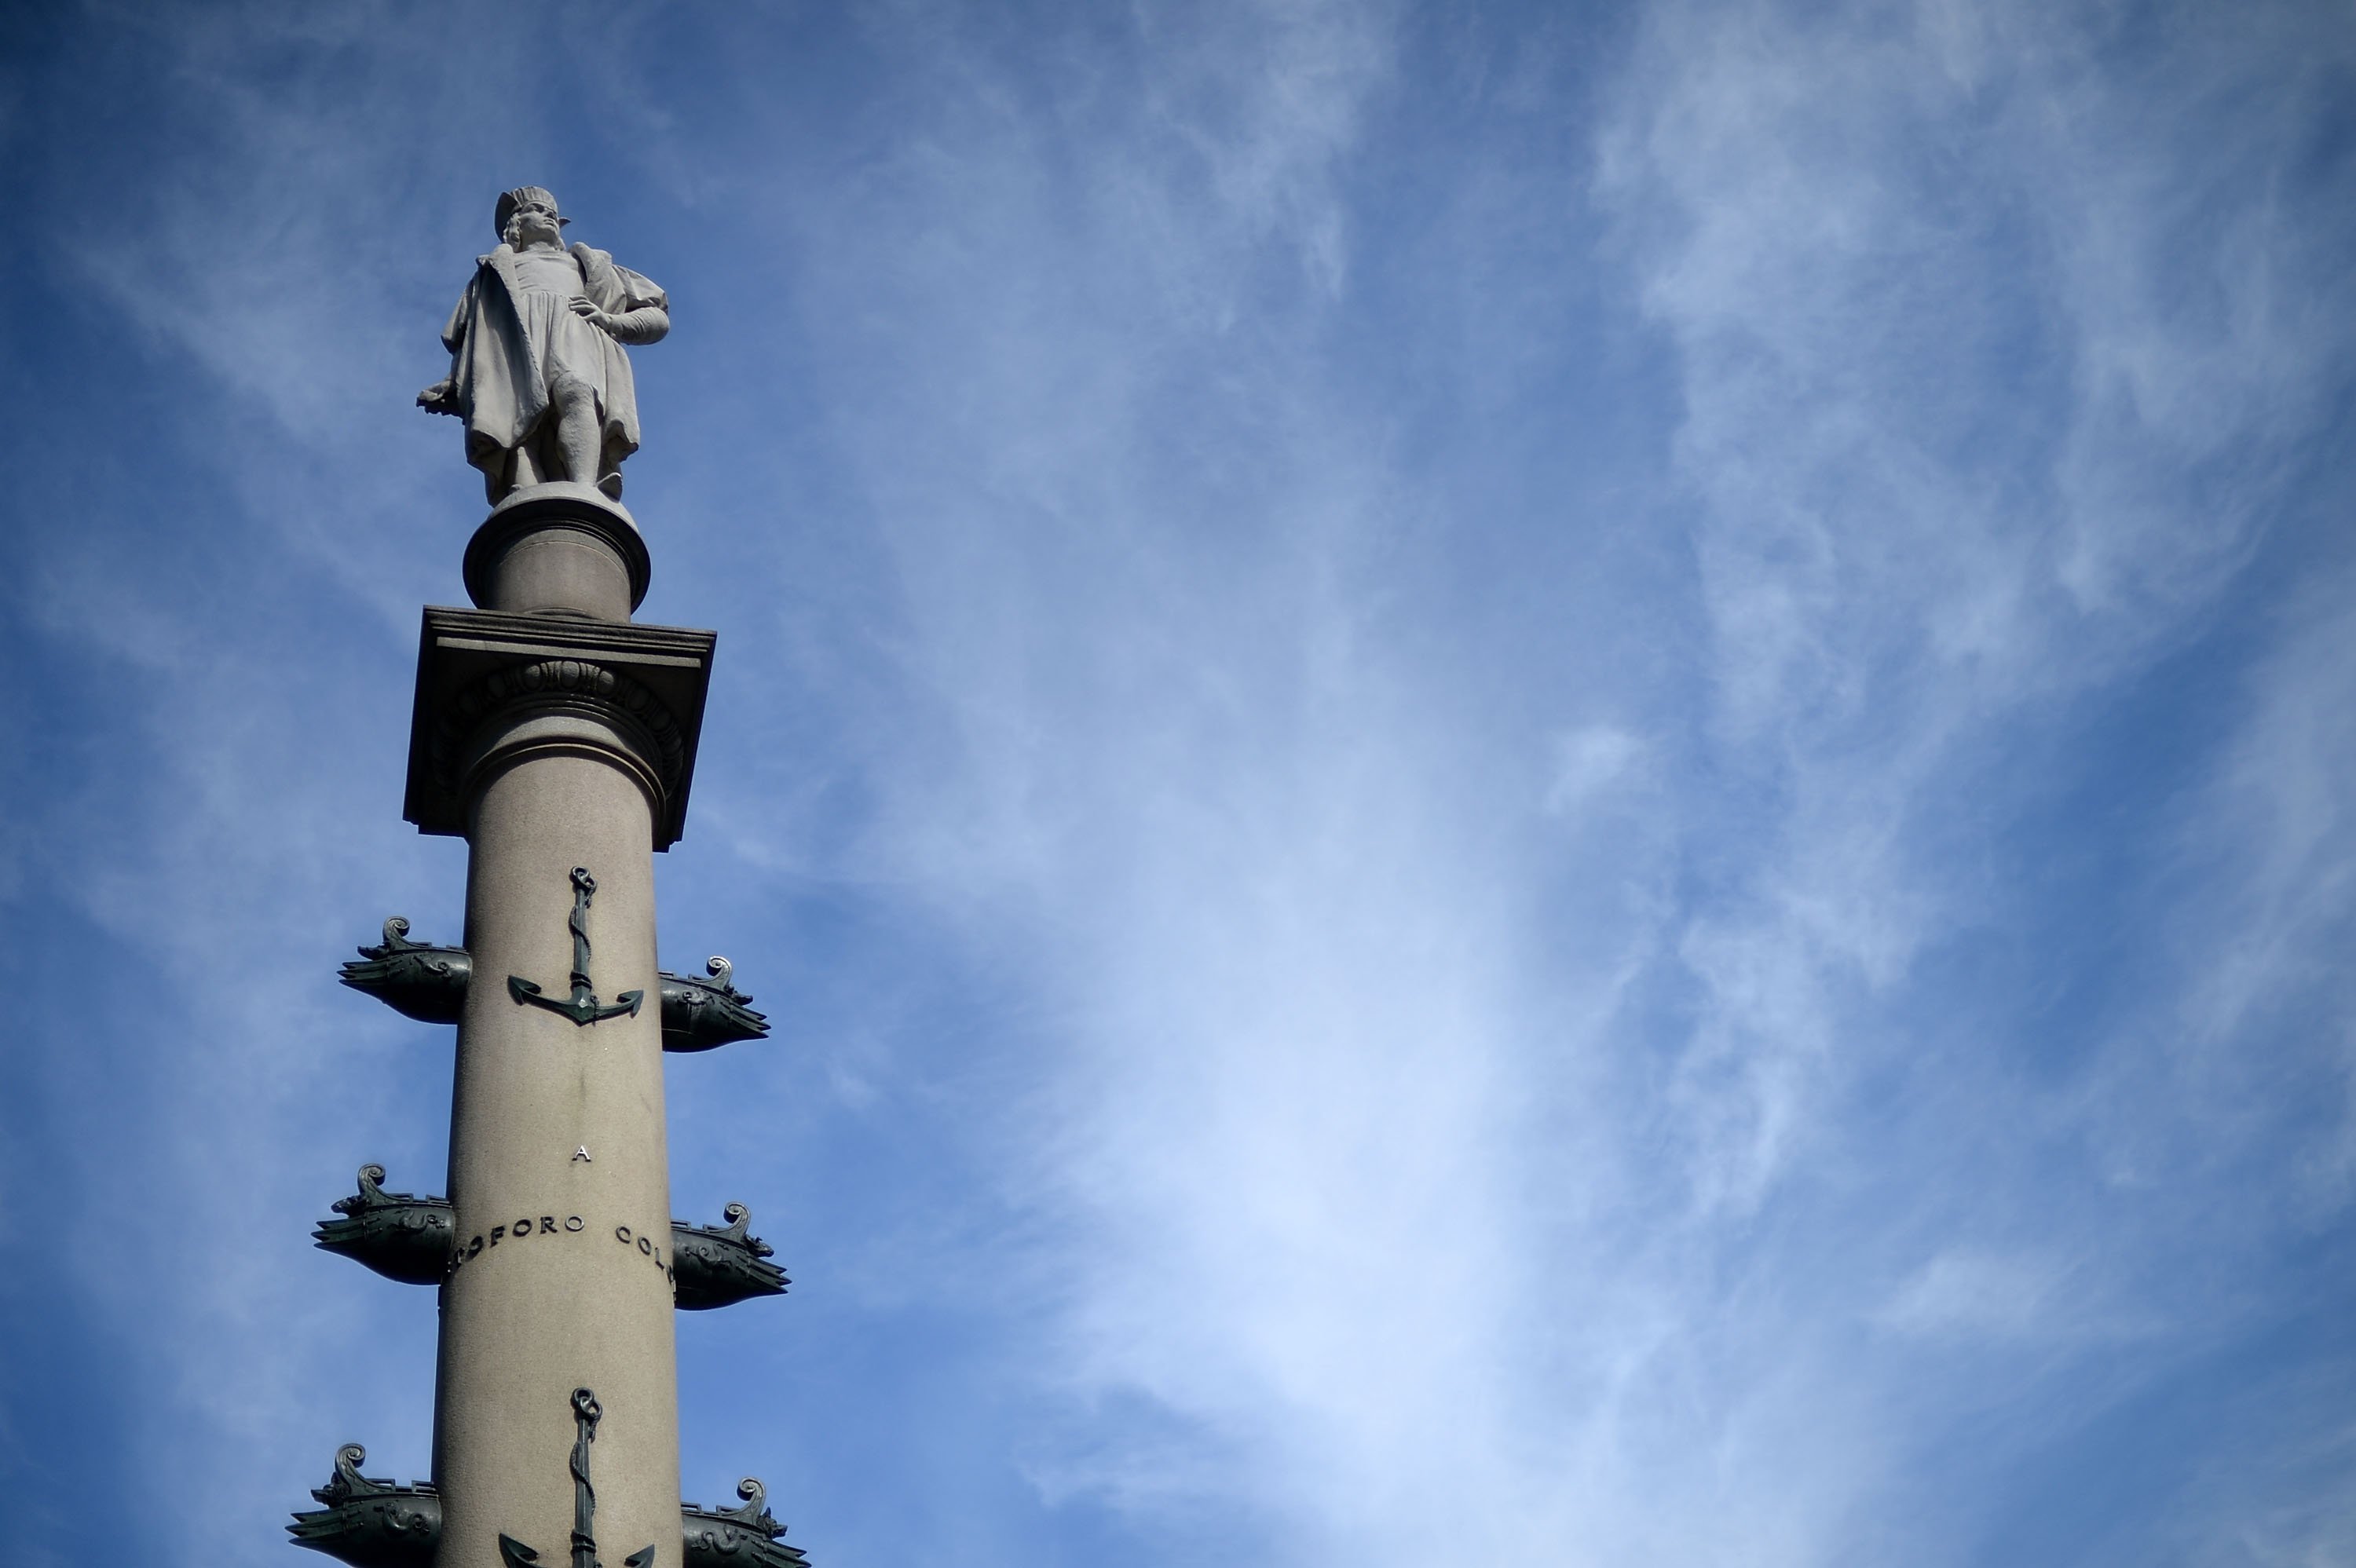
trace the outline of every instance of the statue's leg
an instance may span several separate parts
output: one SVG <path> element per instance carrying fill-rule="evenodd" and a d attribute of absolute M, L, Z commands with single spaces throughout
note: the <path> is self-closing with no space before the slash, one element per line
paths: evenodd
<path fill-rule="evenodd" d="M 551 389 L 555 410 L 557 443 L 564 466 L 566 478 L 584 485 L 594 484 L 599 476 L 600 434 L 595 393 L 586 381 L 572 376 L 559 376 Z"/>

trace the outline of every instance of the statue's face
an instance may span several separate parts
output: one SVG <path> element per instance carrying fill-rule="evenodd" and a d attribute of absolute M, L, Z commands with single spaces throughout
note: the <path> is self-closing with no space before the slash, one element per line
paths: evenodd
<path fill-rule="evenodd" d="M 536 201 L 519 204 L 510 217 L 509 229 L 511 243 L 519 247 L 538 243 L 559 243 L 561 237 L 556 212 L 552 208 Z"/>

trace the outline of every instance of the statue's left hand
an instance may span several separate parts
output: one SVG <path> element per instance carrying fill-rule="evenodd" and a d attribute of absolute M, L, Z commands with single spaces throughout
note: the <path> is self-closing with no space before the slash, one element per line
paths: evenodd
<path fill-rule="evenodd" d="M 584 297 L 575 296 L 569 302 L 574 313 L 611 335 L 615 326 L 615 318 Z"/>

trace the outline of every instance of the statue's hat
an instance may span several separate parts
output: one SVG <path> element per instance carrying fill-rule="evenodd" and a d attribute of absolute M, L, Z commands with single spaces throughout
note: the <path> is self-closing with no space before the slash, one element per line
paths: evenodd
<path fill-rule="evenodd" d="M 509 219 L 518 207 L 527 202 L 543 205 L 552 212 L 558 211 L 558 203 L 553 194 L 545 187 L 528 186 L 503 192 L 498 199 L 495 215 L 495 231 L 503 238 Z M 570 219 L 560 216 L 556 219 L 560 226 L 569 224 Z"/>

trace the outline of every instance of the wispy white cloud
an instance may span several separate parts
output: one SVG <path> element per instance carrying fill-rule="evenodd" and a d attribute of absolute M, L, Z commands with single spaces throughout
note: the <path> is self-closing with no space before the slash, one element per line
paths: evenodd
<path fill-rule="evenodd" d="M 1875 1314 L 1877 1322 L 1894 1332 L 1929 1337 L 1971 1337 L 2018 1338 L 2051 1329 L 2051 1304 L 2066 1283 L 2066 1273 L 2047 1261 L 1953 1247 L 1941 1253 L 1908 1279 Z"/>
<path fill-rule="evenodd" d="M 896 647 L 915 704 L 860 743 L 882 807 L 858 858 L 947 906 L 1040 1005 L 999 1169 L 1043 1227 L 1029 1262 L 1045 1327 L 1008 1353 L 1062 1370 L 1073 1424 L 1028 1460 L 1050 1497 L 1101 1497 L 1165 1521 L 1221 1506 L 1269 1520 L 1281 1558 L 1820 1562 L 1869 1541 L 1934 1550 L 1905 1519 L 1908 1457 L 1983 1407 L 1954 1346 L 2043 1359 L 2154 1259 L 2072 1200 L 2029 1216 L 2038 1154 L 2005 1151 L 1990 1178 L 1939 1168 L 2001 1140 L 2023 1091 L 1968 1053 L 1908 1065 L 1942 1038 L 1919 966 L 2016 907 L 1984 860 L 2051 777 L 2004 776 L 2006 752 L 2191 637 L 2259 534 L 2190 498 L 2132 515 L 2088 478 L 2201 461 L 2161 438 L 2117 439 L 2082 366 L 2104 329 L 2072 267 L 2085 189 L 2134 186 L 2119 159 L 2147 99 L 2106 79 L 2070 20 L 1905 10 L 1797 15 L 1755 7 L 1661 9 L 1607 91 L 1595 194 L 1631 288 L 1677 358 L 1675 478 L 1690 498 L 1633 526 L 1691 515 L 1708 705 L 1633 731 L 1588 719 L 1534 734 L 1493 722 L 1475 698 L 1483 666 L 1411 668 L 1397 644 L 1418 603 L 1394 496 L 1430 481 L 1333 386 L 1319 354 L 1351 270 L 1317 261 L 1349 219 L 1269 227 L 1288 182 L 1324 201 L 1385 106 L 1381 72 L 1306 116 L 1258 61 L 1287 59 L 1288 25 L 1237 7 L 1132 82 L 1183 133 L 1105 117 L 1105 76 L 1040 104 L 965 56 L 936 132 L 880 138 L 881 181 L 801 212 L 798 233 L 842 235 L 809 302 L 821 356 L 930 368 L 837 409 L 837 432 L 894 546 Z M 2182 566 L 2094 594 L 2087 542 L 2157 529 Z M 2287 453 L 2325 417 L 2320 394 L 2246 413 L 2241 442 Z M 1933 1104 L 1906 1109 L 1919 1148 L 1878 1133 L 1860 1101 L 1872 1081 L 1908 1072 Z M 2145 260 L 2183 246 L 2183 218 L 2121 196 L 2116 242 Z M 1612 825 L 1573 888 L 1534 847 L 1549 811 L 1568 834 Z M 1061 191 L 1037 175 L 1043 125 L 1092 129 Z M 2015 1232 L 1977 1252 L 1956 1211 L 1977 1200 Z M 2207 333 L 2157 304 L 2131 318 L 2165 342 Z M 1635 683 L 1584 693 L 1587 713 L 1643 711 Z M 1339 62 L 1404 59 L 1395 35 L 1328 51 Z M 2085 101 L 2068 126 L 2043 113 L 2060 74 Z M 1262 269 L 1307 254 L 1306 293 Z M 2122 127 L 2109 144 L 2070 129 L 2088 115 Z"/>

